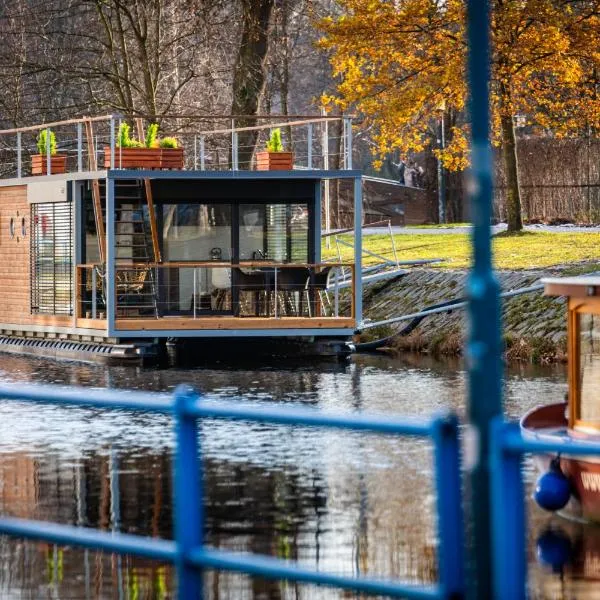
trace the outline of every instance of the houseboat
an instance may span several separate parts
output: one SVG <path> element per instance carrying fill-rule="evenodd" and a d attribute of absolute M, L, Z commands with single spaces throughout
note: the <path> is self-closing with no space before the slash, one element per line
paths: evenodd
<path fill-rule="evenodd" d="M 193 135 L 193 151 L 187 142 L 185 158 L 157 149 L 156 157 L 137 158 L 118 144 L 119 117 L 85 118 L 0 132 L 3 141 L 12 135 L 16 156 L 5 153 L 0 186 L 0 283 L 0 351 L 89 360 L 142 362 L 164 356 L 166 347 L 200 358 L 213 355 L 217 346 L 252 357 L 258 349 L 274 352 L 344 354 L 361 315 L 361 178 L 349 159 L 341 171 L 314 167 L 312 137 L 305 137 L 304 165 L 275 170 L 238 169 L 237 131 L 232 127 L 228 132 L 228 150 L 226 167 L 214 159 L 203 136 Z M 321 197 L 329 180 L 350 179 L 354 192 L 354 261 L 324 262 L 321 257 Z M 26 140 L 32 142 L 45 130 L 49 153 L 30 157 Z M 54 154 L 50 151 L 51 130 L 70 139 Z M 309 136 L 322 119 L 300 121 Z"/>
<path fill-rule="evenodd" d="M 568 297 L 568 391 L 566 402 L 536 408 L 522 418 L 521 427 L 526 436 L 555 441 L 574 439 L 598 442 L 600 438 L 600 276 L 580 276 L 568 278 L 555 278 L 543 280 L 546 295 Z M 552 457 L 541 457 L 537 465 L 547 473 L 540 479 L 534 496 L 543 507 L 552 510 L 566 508 L 566 512 L 590 521 L 600 522 L 600 460 L 596 457 L 572 457 L 563 454 Z"/>

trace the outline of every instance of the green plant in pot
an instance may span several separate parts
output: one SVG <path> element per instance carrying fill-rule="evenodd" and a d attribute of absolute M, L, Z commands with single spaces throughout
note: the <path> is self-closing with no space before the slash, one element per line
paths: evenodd
<path fill-rule="evenodd" d="M 282 141 L 281 132 L 280 128 L 274 128 L 271 132 L 264 151 L 260 151 L 256 153 L 256 162 L 257 170 L 293 170 L 293 153 L 285 151 Z"/>
<path fill-rule="evenodd" d="M 56 135 L 51 129 L 46 129 L 41 130 L 37 138 L 36 143 L 38 154 L 32 155 L 32 175 L 61 174 L 66 172 L 66 156 L 58 154 Z M 48 162 L 50 162 L 50 170 L 48 174 Z M 48 161 L 48 149 L 50 156 L 50 161 Z"/>
<path fill-rule="evenodd" d="M 177 169 L 183 169 L 183 149 L 179 148 L 178 140 L 173 137 L 158 138 L 159 126 L 156 122 L 148 125 L 143 141 L 131 137 L 131 129 L 129 124 L 124 122 L 120 124 L 117 139 L 114 165 L 118 168 Z M 105 168 L 110 168 L 110 148 L 105 147 Z"/>

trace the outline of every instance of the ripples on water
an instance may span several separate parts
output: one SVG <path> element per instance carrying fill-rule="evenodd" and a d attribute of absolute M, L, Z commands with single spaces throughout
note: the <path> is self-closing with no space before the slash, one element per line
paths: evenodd
<path fill-rule="evenodd" d="M 254 424 L 210 423 L 204 425 L 202 442 L 206 477 L 207 539 L 211 545 L 298 560 L 308 566 L 350 575 L 366 574 L 398 577 L 409 582 L 433 582 L 436 578 L 435 492 L 432 486 L 431 448 L 427 442 L 358 434 Z M 174 440 L 169 419 L 165 416 L 35 405 L 0 401 L 1 430 L 0 445 L 1 509 L 4 514 L 125 531 L 169 538 L 171 534 L 171 459 Z M 163 391 L 171 390 L 185 381 L 212 399 L 237 397 L 242 401 L 313 405 L 323 410 L 350 411 L 366 410 L 404 415 L 427 415 L 447 408 L 464 415 L 465 376 L 459 365 L 418 358 L 359 357 L 347 365 L 301 364 L 150 370 L 93 366 L 0 355 L 0 373 L 2 380 Z M 174 574 L 170 567 L 132 557 L 121 557 L 1 538 L 0 598 L 122 598 L 134 600 L 173 598 Z M 248 578 L 233 574 L 207 573 L 207 599 L 243 599 L 350 598 L 340 592 Z M 566 388 L 563 367 L 510 372 L 507 381 L 506 412 L 515 418 L 538 403 L 561 401 Z M 562 598 L 560 585 L 571 599 L 578 581 L 550 574 L 535 563 L 535 544 L 531 544 L 532 595 L 542 598 Z M 531 509 L 533 536 L 555 522 Z M 561 524 L 574 547 L 584 539 L 579 528 Z"/>

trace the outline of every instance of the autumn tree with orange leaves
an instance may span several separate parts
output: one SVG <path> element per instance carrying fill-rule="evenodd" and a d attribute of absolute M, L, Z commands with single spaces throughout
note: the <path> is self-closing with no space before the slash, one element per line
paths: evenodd
<path fill-rule="evenodd" d="M 447 148 L 433 150 L 446 168 L 454 172 L 468 167 L 468 125 L 464 115 L 467 101 L 465 13 L 465 0 L 338 0 L 342 13 L 319 22 L 324 35 L 320 45 L 330 52 L 334 73 L 340 80 L 336 95 L 323 97 L 324 104 L 360 112 L 370 127 L 380 156 L 397 149 L 404 155 L 412 151 L 422 151 L 431 141 L 431 125 L 442 106 L 449 132 Z M 492 0 L 491 32 L 493 45 L 491 95 L 493 144 L 501 147 L 507 180 L 506 208 L 509 231 L 520 231 L 522 224 L 514 119 L 518 115 L 529 123 L 534 131 L 559 138 L 579 134 L 588 128 L 595 129 L 600 125 L 600 103 L 597 93 L 597 69 L 600 65 L 600 0 Z"/>

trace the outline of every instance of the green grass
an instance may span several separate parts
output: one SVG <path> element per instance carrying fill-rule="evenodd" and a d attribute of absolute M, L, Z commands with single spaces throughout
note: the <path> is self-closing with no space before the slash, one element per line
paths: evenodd
<path fill-rule="evenodd" d="M 405 226 L 408 229 L 448 229 L 470 227 L 472 223 L 465 222 L 460 223 L 436 224 L 410 225 Z"/>
<path fill-rule="evenodd" d="M 499 233 L 493 239 L 494 265 L 499 269 L 518 269 L 541 268 L 595 260 L 600 260 L 600 233 L 576 233 L 522 232 L 518 234 Z M 399 260 L 442 258 L 444 262 L 434 266 L 441 268 L 465 268 L 471 265 L 471 253 L 470 236 L 466 234 L 456 234 L 432 235 L 426 234 L 401 234 L 394 237 Z M 363 247 L 371 251 L 394 260 L 389 235 L 382 234 L 363 237 Z M 331 249 L 327 250 L 323 243 L 323 258 L 336 258 L 337 253 L 334 240 L 332 240 Z M 340 246 L 343 260 L 353 260 L 353 249 Z M 379 260 L 365 255 L 362 261 L 366 264 L 373 264 Z M 352 236 L 339 236 L 350 243 L 354 240 Z"/>

